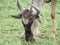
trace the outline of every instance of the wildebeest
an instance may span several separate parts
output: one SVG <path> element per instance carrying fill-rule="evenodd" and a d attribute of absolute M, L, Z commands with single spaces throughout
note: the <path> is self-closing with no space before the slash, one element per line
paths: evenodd
<path fill-rule="evenodd" d="M 55 20 L 56 22 L 55 18 L 56 10 L 56 6 L 57 0 L 33 0 L 33 4 L 38 6 L 39 9 L 40 7 L 40 14 L 43 14 L 41 13 L 41 9 L 45 3 L 47 3 L 51 2 L 51 12 L 52 24 L 52 34 L 49 36 L 52 37 L 54 40 L 57 33 L 56 29 L 56 25 Z M 42 16 L 43 16 L 44 15 L 42 15 Z"/>
<path fill-rule="evenodd" d="M 22 18 L 22 23 L 24 27 L 25 31 L 24 35 L 25 33 L 25 37 L 26 41 L 30 41 L 34 40 L 35 36 L 36 32 L 37 33 L 39 22 L 39 15 L 42 15 L 41 10 L 42 6 L 43 8 L 44 3 L 48 3 L 51 2 L 51 8 L 52 6 L 51 12 L 52 24 L 52 28 L 53 28 L 51 36 L 54 40 L 55 39 L 56 33 L 57 33 L 55 23 L 55 14 L 56 10 L 55 12 L 56 8 L 56 4 L 57 0 L 33 0 L 33 4 L 29 3 L 32 7 L 33 8 L 27 9 L 26 9 L 20 5 L 18 0 L 17 1 L 17 5 L 19 9 L 21 12 L 22 13 L 17 16 L 13 16 L 11 17 L 18 18 Z"/>
<path fill-rule="evenodd" d="M 25 33 L 25 37 L 26 41 L 33 41 L 35 36 L 36 30 L 38 30 L 39 17 L 38 14 L 39 16 L 40 10 L 38 8 L 33 5 L 31 10 L 31 7 L 30 9 L 26 9 L 20 5 L 18 0 L 17 1 L 17 5 L 18 7 L 21 12 L 22 13 L 17 16 L 19 17 L 16 16 L 15 18 L 20 18 L 21 16 L 23 27 L 24 25 Z M 12 17 L 14 17 L 13 15 Z"/>

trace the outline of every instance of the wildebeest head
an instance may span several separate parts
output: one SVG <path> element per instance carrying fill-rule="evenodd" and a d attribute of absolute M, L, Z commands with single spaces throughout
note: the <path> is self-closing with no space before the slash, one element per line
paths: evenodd
<path fill-rule="evenodd" d="M 18 0 L 17 1 L 17 6 L 21 12 L 22 13 L 18 15 L 21 16 L 23 25 L 25 30 L 25 37 L 26 41 L 30 41 L 33 40 L 33 34 L 31 30 L 32 30 L 31 27 L 34 21 L 34 20 L 38 18 L 38 14 L 40 13 L 40 9 L 35 5 L 30 3 L 27 4 L 29 4 L 33 7 L 29 9 L 26 9 L 20 5 Z"/>
<path fill-rule="evenodd" d="M 30 41 L 34 40 L 33 34 L 31 30 L 32 30 L 31 27 L 34 21 L 34 20 L 38 18 L 38 15 L 40 12 L 39 8 L 35 5 L 30 3 L 27 4 L 29 4 L 33 7 L 30 9 L 26 9 L 20 5 L 18 0 L 17 1 L 17 6 L 21 12 L 22 17 L 22 21 L 25 31 L 25 37 L 26 41 Z"/>

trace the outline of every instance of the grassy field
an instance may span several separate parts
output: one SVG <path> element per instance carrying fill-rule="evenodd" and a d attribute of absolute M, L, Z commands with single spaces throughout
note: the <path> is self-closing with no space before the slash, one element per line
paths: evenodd
<path fill-rule="evenodd" d="M 44 38 L 40 38 L 33 42 L 34 43 L 27 42 L 23 39 L 20 38 L 20 35 L 21 33 L 24 29 L 20 19 L 15 19 L 10 16 L 11 15 L 15 15 L 20 13 L 20 12 L 17 7 L 16 4 L 16 0 L 0 0 L 0 45 L 60 45 L 60 0 L 57 1 L 56 12 L 56 19 L 57 33 L 58 31 L 56 38 L 56 40 L 48 39 Z M 45 36 L 49 37 L 50 33 L 51 35 L 52 27 L 52 23 L 50 14 L 51 10 L 50 11 L 51 7 L 51 4 L 50 3 L 45 5 L 44 6 L 42 11 L 46 18 L 47 18 L 47 22 L 46 24 L 43 20 L 42 24 L 41 22 L 39 26 L 39 31 L 44 33 Z M 23 6 L 26 8 L 30 8 L 28 7 L 29 5 L 25 3 L 30 1 L 28 0 L 21 0 L 22 7 Z"/>

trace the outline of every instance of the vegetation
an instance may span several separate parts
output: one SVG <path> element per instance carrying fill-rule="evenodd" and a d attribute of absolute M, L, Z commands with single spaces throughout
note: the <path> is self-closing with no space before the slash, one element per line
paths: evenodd
<path fill-rule="evenodd" d="M 29 42 L 24 41 L 26 40 L 19 38 L 22 36 L 20 35 L 24 30 L 23 26 L 21 20 L 22 19 L 15 19 L 11 17 L 11 15 L 15 15 L 20 13 L 20 12 L 17 7 L 16 4 L 16 0 L 0 0 L 0 45 L 60 45 L 60 0 L 57 1 L 56 12 L 56 20 L 57 32 L 58 32 L 56 36 L 56 40 L 49 39 L 45 38 L 40 38 L 35 41 L 31 43 Z M 50 15 L 51 11 L 51 4 L 50 3 L 45 5 L 44 6 L 42 10 L 42 14 L 43 13 L 47 20 L 47 23 L 45 23 L 42 19 L 42 23 L 40 23 L 39 27 L 39 31 L 49 38 L 50 35 L 52 31 L 52 26 L 51 15 L 50 17 L 51 13 Z M 21 0 L 21 5 L 25 7 L 25 8 L 29 8 L 30 6 L 25 2 L 29 2 L 32 0 Z"/>

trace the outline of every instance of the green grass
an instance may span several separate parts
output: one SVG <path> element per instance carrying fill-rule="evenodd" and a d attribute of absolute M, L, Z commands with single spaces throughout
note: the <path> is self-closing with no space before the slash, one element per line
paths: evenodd
<path fill-rule="evenodd" d="M 40 38 L 33 42 L 34 43 L 27 42 L 23 39 L 20 38 L 20 35 L 21 33 L 24 29 L 22 23 L 20 19 L 15 19 L 9 16 L 12 15 L 19 14 L 20 12 L 17 7 L 16 4 L 16 0 L 0 0 L 0 45 L 60 45 L 60 0 L 58 0 L 56 8 L 56 19 L 57 33 L 58 31 L 56 38 L 56 40 L 51 40 L 43 38 Z M 51 33 L 52 29 L 52 23 L 50 14 L 51 10 L 50 11 L 51 7 L 50 5 L 52 5 L 50 3 L 45 5 L 44 6 L 42 11 L 46 18 L 47 18 L 47 22 L 49 23 L 44 23 L 44 20 L 42 24 L 40 23 L 39 29 L 41 33 L 42 32 L 47 31 L 43 34 L 46 35 L 48 38 Z M 25 3 L 30 1 L 28 0 L 21 0 L 22 7 L 23 5 L 25 8 L 29 8 L 29 5 Z"/>

